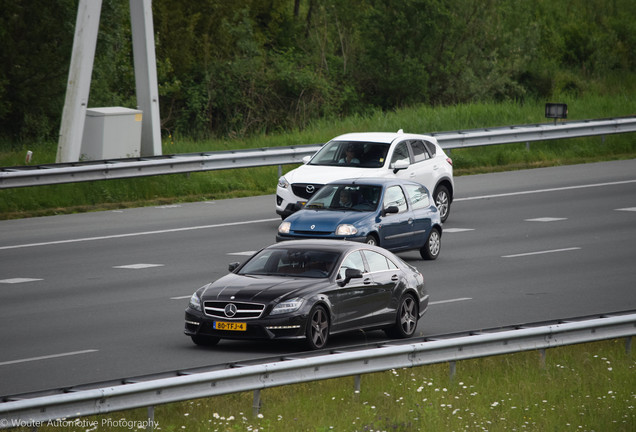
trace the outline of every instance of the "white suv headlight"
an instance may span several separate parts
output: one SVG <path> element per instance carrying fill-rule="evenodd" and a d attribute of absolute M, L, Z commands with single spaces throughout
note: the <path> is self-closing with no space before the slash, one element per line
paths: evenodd
<path fill-rule="evenodd" d="M 284 234 L 288 234 L 290 231 L 291 223 L 289 222 L 283 221 L 279 226 L 278 231 L 279 233 Z"/>
<path fill-rule="evenodd" d="M 289 187 L 289 183 L 288 182 L 284 176 L 281 176 L 278 181 L 278 187 L 285 189 Z"/>
<path fill-rule="evenodd" d="M 342 224 L 337 227 L 335 234 L 338 235 L 353 235 L 357 234 L 358 230 L 353 225 L 347 224 Z"/>

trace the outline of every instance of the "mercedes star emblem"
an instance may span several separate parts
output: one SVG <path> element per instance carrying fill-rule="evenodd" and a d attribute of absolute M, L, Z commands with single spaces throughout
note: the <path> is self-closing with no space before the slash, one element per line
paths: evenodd
<path fill-rule="evenodd" d="M 235 304 L 231 303 L 230 303 L 226 305 L 224 311 L 226 316 L 230 318 L 236 315 L 237 311 L 237 307 Z"/>

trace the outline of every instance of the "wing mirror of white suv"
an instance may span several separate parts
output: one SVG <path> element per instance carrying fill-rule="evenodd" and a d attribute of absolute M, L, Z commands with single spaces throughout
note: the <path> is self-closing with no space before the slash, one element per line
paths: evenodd
<path fill-rule="evenodd" d="M 404 160 L 400 160 L 392 164 L 391 167 L 393 170 L 394 174 L 401 170 L 406 169 L 409 167 L 409 162 Z"/>
<path fill-rule="evenodd" d="M 307 164 L 311 158 L 311 156 L 306 156 L 302 158 L 302 160 L 303 164 Z"/>

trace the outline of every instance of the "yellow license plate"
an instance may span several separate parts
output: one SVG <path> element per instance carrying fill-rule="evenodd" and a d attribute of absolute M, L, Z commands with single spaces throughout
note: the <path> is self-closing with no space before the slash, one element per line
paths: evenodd
<path fill-rule="evenodd" d="M 246 323 L 244 322 L 214 322 L 214 327 L 216 330 L 233 331 L 246 331 Z"/>

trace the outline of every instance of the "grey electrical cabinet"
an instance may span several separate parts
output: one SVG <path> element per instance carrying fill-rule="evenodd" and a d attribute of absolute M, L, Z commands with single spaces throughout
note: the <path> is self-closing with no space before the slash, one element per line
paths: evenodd
<path fill-rule="evenodd" d="M 87 109 L 80 155 L 80 160 L 100 160 L 139 157 L 141 144 L 142 111 L 121 107 L 104 107 Z"/>

